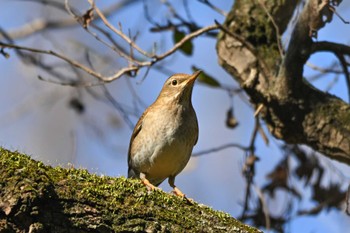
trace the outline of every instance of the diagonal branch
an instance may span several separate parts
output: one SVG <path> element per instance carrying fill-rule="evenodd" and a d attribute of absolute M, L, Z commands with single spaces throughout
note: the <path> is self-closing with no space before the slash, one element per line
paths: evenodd
<path fill-rule="evenodd" d="M 324 41 L 320 41 L 318 42 L 314 42 L 312 45 L 311 49 L 311 53 L 322 52 L 330 52 L 342 54 L 350 56 L 350 46 L 333 42 Z"/>
<path fill-rule="evenodd" d="M 10 48 L 27 51 L 35 53 L 38 53 L 50 55 L 58 58 L 66 62 L 71 65 L 76 67 L 97 78 L 101 80 L 101 81 L 108 82 L 112 81 L 122 76 L 122 75 L 132 71 L 138 70 L 139 68 L 134 66 L 130 67 L 126 67 L 121 69 L 113 75 L 108 77 L 105 77 L 89 68 L 74 60 L 64 55 L 51 50 L 45 50 L 33 48 L 11 44 L 4 43 L 0 42 L 0 47 Z"/>
<path fill-rule="evenodd" d="M 62 19 L 58 20 L 40 19 L 35 19 L 25 24 L 20 27 L 15 29 L 8 32 L 8 35 L 13 39 L 22 39 L 47 30 L 53 30 L 57 29 L 68 28 L 78 26 L 75 19 Z M 138 2 L 141 0 L 123 0 L 110 5 L 104 9 L 102 11 L 105 16 L 108 17 L 113 13 L 117 12 L 124 7 Z M 62 10 L 65 10 L 64 3 L 54 2 L 56 1 L 38 0 L 20 0 L 23 1 L 27 1 L 43 4 L 50 6 L 55 7 Z M 0 34 L 0 40 L 3 40 L 3 35 Z"/>
<path fill-rule="evenodd" d="M 348 90 L 348 95 L 349 101 L 350 103 L 350 76 L 348 68 L 348 65 L 344 56 L 346 56 L 344 55 L 350 56 L 350 47 L 346 45 L 332 42 L 323 41 L 321 42 L 315 42 L 312 46 L 312 53 L 321 52 L 331 52 L 335 54 L 335 55 L 338 59 L 342 67 L 346 82 Z"/>
<path fill-rule="evenodd" d="M 189 34 L 183 38 L 170 49 L 166 52 L 162 54 L 158 55 L 153 55 L 151 61 L 136 62 L 137 65 L 130 65 L 126 67 L 119 69 L 117 72 L 110 76 L 105 76 L 74 60 L 64 55 L 51 50 L 45 50 L 16 45 L 16 44 L 0 42 L 0 47 L 7 48 L 12 48 L 18 50 L 22 50 L 37 53 L 45 54 L 53 56 L 58 58 L 64 61 L 73 66 L 78 68 L 100 80 L 104 82 L 110 82 L 119 78 L 123 75 L 132 72 L 137 72 L 140 68 L 145 67 L 150 67 L 169 56 L 178 50 L 183 44 L 192 39 L 198 36 L 213 30 L 215 30 L 219 27 L 216 25 L 212 25 L 200 29 Z M 123 36 L 129 38 L 125 35 Z M 135 44 L 133 42 L 131 45 Z M 74 83 L 71 84 L 74 86 Z"/>
<path fill-rule="evenodd" d="M 266 18 L 262 17 L 263 11 L 255 11 L 256 5 L 243 1 L 235 3 L 224 25 L 225 30 L 222 31 L 217 44 L 217 50 L 220 64 L 234 77 L 249 96 L 254 107 L 263 106 L 259 115 L 264 120 L 269 131 L 277 138 L 291 144 L 305 144 L 328 157 L 345 163 L 350 164 L 350 106 L 345 102 L 334 96 L 316 89 L 304 79 L 304 66 L 312 53 L 324 50 L 331 50 L 343 56 L 350 54 L 349 46 L 326 42 L 313 42 L 312 35 L 331 21 L 333 13 L 330 9 L 334 1 L 320 0 L 309 0 L 305 5 L 296 23 L 283 61 L 279 62 L 279 57 L 278 45 L 274 33 L 267 39 L 257 41 L 254 32 L 262 28 L 266 31 L 275 31 L 272 24 L 266 29 Z M 298 5 L 290 5 L 292 1 L 280 5 L 276 3 L 267 5 L 279 6 L 273 11 L 282 13 L 273 18 L 286 17 L 285 12 L 293 12 L 289 9 Z M 265 64 L 267 71 L 263 70 L 261 64 Z M 250 46 L 241 41 L 249 41 Z M 293 14 L 289 14 L 289 19 L 292 19 Z M 240 33 L 240 37 L 232 36 Z M 276 66 L 279 70 L 276 75 Z M 276 21 L 279 27 L 280 21 Z M 250 32 L 244 30 L 249 28 Z M 343 61 L 343 65 L 348 65 Z"/>
<path fill-rule="evenodd" d="M 336 54 L 336 55 L 339 60 L 343 70 L 344 74 L 347 87 L 348 91 L 348 92 L 349 104 L 350 102 L 350 76 L 347 63 L 343 54 L 337 53 Z"/>

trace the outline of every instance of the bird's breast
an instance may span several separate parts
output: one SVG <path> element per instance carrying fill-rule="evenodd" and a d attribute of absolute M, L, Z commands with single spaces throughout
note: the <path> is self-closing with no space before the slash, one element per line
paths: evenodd
<path fill-rule="evenodd" d="M 198 128 L 196 116 L 192 108 L 190 112 L 184 113 L 183 110 L 189 110 L 187 109 L 177 108 L 177 111 L 169 112 L 165 109 L 157 112 L 149 112 L 143 121 L 142 129 L 135 140 L 140 140 L 140 148 L 136 148 L 134 159 L 135 164 L 141 172 L 147 173 L 147 177 L 151 180 L 164 179 L 172 175 L 178 174 L 186 165 L 191 155 L 193 147 L 198 136 Z"/>

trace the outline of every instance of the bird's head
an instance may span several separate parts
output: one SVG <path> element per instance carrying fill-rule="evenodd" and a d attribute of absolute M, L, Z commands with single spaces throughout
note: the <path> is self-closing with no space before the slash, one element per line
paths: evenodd
<path fill-rule="evenodd" d="M 191 75 L 185 74 L 175 74 L 168 78 L 164 84 L 162 89 L 159 95 L 157 101 L 161 100 L 165 102 L 169 102 L 176 101 L 182 104 L 191 103 L 191 98 L 193 86 L 196 79 L 202 71 L 197 71 Z"/>

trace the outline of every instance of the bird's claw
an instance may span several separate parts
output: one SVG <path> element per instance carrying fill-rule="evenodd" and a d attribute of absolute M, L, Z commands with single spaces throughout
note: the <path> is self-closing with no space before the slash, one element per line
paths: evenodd
<path fill-rule="evenodd" d="M 175 186 L 172 192 L 173 193 L 177 196 L 182 198 L 186 200 L 188 203 L 193 204 L 194 202 L 194 200 L 190 198 L 186 197 L 187 196 L 183 193 L 182 192 L 181 190 L 176 187 Z"/>
<path fill-rule="evenodd" d="M 161 189 L 155 186 L 146 179 L 141 179 L 141 182 L 146 186 L 148 190 L 152 191 L 157 190 L 161 190 Z"/>
<path fill-rule="evenodd" d="M 176 187 L 174 187 L 172 192 L 177 196 L 184 198 L 186 197 L 184 193 L 182 193 L 182 191 Z"/>

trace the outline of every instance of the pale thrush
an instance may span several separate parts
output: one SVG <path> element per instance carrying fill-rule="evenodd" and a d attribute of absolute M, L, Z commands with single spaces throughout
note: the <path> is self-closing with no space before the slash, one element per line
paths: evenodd
<path fill-rule="evenodd" d="M 140 178 L 142 182 L 152 190 L 167 178 L 170 186 L 173 188 L 173 192 L 179 196 L 185 196 L 175 185 L 175 177 L 184 169 L 190 158 L 194 146 L 197 142 L 198 136 L 198 124 L 196 114 L 193 108 L 191 99 L 193 86 L 196 79 L 200 73 L 200 70 L 191 75 L 183 74 L 176 74 L 167 79 L 158 97 L 154 103 L 147 108 L 140 118 L 135 127 L 131 137 L 128 155 L 128 177 Z"/>

